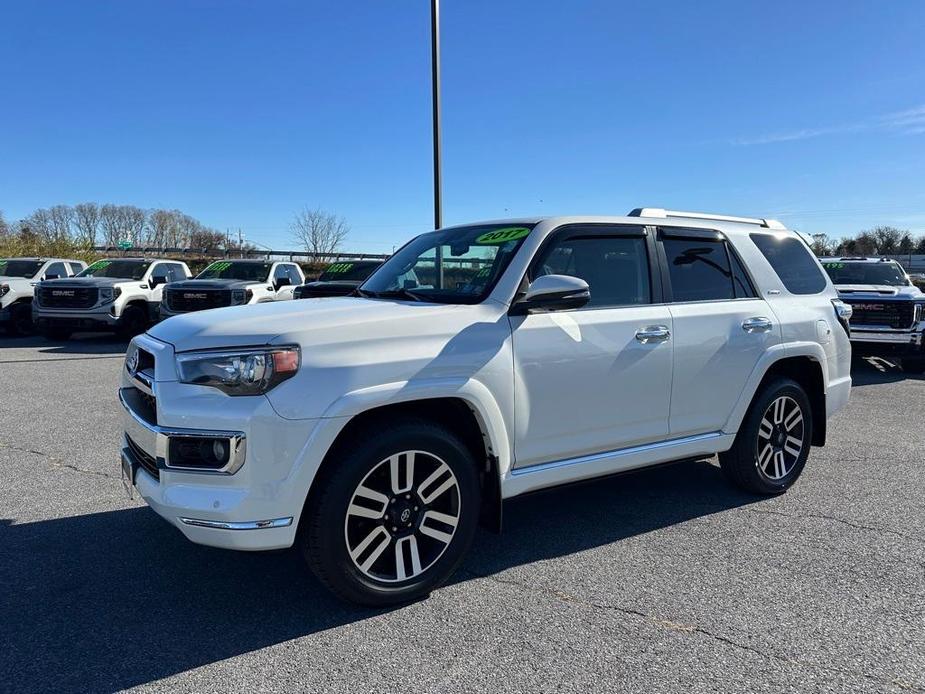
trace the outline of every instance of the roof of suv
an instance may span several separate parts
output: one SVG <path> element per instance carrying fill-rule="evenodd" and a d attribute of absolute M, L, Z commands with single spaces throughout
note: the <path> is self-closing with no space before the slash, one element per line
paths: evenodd
<path fill-rule="evenodd" d="M 844 257 L 826 257 L 820 258 L 820 262 L 863 263 L 884 263 L 891 262 L 895 263 L 899 262 L 892 258 L 882 257 L 863 257 L 848 256 Z"/>

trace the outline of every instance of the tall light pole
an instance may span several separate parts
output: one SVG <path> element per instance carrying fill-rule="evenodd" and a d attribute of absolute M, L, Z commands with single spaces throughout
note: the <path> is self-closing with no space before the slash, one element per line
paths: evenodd
<path fill-rule="evenodd" d="M 440 56 L 439 33 L 439 0 L 431 0 L 431 37 L 432 59 L 432 107 L 433 129 L 433 167 L 434 189 L 434 228 L 439 229 L 442 225 L 442 184 L 441 161 L 441 120 L 440 97 Z"/>

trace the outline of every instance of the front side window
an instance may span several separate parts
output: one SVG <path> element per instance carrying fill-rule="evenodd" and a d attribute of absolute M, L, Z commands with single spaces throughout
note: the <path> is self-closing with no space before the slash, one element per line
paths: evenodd
<path fill-rule="evenodd" d="M 859 262 L 827 261 L 823 263 L 823 267 L 835 285 L 857 284 L 866 285 L 907 286 L 911 284 L 901 266 L 894 262 Z"/>
<path fill-rule="evenodd" d="M 751 234 L 751 239 L 768 261 L 788 291 L 793 294 L 803 295 L 821 293 L 827 286 L 826 279 L 806 244 L 797 238 L 791 236 L 768 234 Z"/>
<path fill-rule="evenodd" d="M 535 225 L 493 224 L 457 227 L 423 234 L 408 243 L 387 260 L 360 288 L 361 295 L 373 298 L 401 298 L 442 303 L 465 304 L 477 303 L 485 299 Z"/>
<path fill-rule="evenodd" d="M 228 279 L 253 282 L 263 282 L 267 280 L 272 263 L 225 261 L 218 261 L 211 264 L 196 276 L 196 279 Z"/>
<path fill-rule="evenodd" d="M 137 260 L 117 260 L 103 260 L 97 261 L 92 264 L 85 270 L 78 275 L 78 277 L 98 277 L 128 279 L 137 281 L 142 279 L 151 264 L 149 261 Z"/>
<path fill-rule="evenodd" d="M 725 242 L 719 239 L 707 238 L 664 238 L 663 244 L 667 260 L 673 301 L 677 302 L 723 300 L 736 299 L 735 283 Z"/>
<path fill-rule="evenodd" d="M 533 278 L 552 274 L 573 276 L 582 279 L 589 284 L 590 298 L 586 308 L 597 308 L 647 304 L 651 302 L 651 286 L 645 237 L 617 237 L 594 235 L 590 236 L 570 236 L 554 242 L 544 252 L 534 269 Z"/>
<path fill-rule="evenodd" d="M 46 278 L 66 278 L 70 276 L 65 265 L 63 262 L 56 262 L 50 264 L 44 273 Z"/>
<path fill-rule="evenodd" d="M 0 259 L 0 277 L 31 278 L 42 268 L 43 261 L 11 259 Z"/>

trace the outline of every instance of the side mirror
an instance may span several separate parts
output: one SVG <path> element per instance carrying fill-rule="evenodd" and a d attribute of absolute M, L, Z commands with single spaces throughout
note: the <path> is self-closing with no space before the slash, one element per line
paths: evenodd
<path fill-rule="evenodd" d="M 278 290 L 283 287 L 291 285 L 291 281 L 289 277 L 281 277 L 274 280 L 274 287 Z"/>
<path fill-rule="evenodd" d="M 43 279 L 46 280 L 53 280 L 58 279 L 61 277 L 57 274 L 46 274 Z"/>
<path fill-rule="evenodd" d="M 563 275 L 545 275 L 535 279 L 529 286 L 525 295 L 511 307 L 511 313 L 518 315 L 525 315 L 532 312 L 576 309 L 584 306 L 590 301 L 590 289 L 587 282 L 579 278 Z"/>
<path fill-rule="evenodd" d="M 152 289 L 162 284 L 166 284 L 168 281 L 168 277 L 165 275 L 152 275 L 149 282 L 149 285 Z"/>

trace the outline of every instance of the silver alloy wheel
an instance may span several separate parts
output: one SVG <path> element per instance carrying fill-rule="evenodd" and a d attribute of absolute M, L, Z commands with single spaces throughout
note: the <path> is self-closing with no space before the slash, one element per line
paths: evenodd
<path fill-rule="evenodd" d="M 454 537 L 460 515 L 460 493 L 457 479 L 451 468 L 440 458 L 426 451 L 410 450 L 394 454 L 376 464 L 355 489 L 346 513 L 344 529 L 346 545 L 353 564 L 367 577 L 380 582 L 393 583 L 415 578 L 429 569 L 442 556 Z"/>
<path fill-rule="evenodd" d="M 775 481 L 782 479 L 792 471 L 803 451 L 805 430 L 803 412 L 797 401 L 788 396 L 780 396 L 773 401 L 767 409 L 759 425 L 755 456 L 756 465 L 761 473 L 768 478 Z"/>

